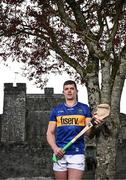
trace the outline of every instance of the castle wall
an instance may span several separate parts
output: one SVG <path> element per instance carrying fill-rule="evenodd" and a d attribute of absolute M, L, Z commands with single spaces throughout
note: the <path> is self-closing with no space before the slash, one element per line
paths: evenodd
<path fill-rule="evenodd" d="M 55 94 L 54 96 L 53 88 L 45 88 L 44 94 L 28 94 L 26 97 L 26 102 L 27 106 L 26 107 L 26 141 L 30 143 L 41 143 L 46 144 L 46 133 L 49 120 L 50 116 L 50 112 L 54 106 L 64 101 L 64 96 L 60 94 Z"/>
<path fill-rule="evenodd" d="M 15 142 L 26 141 L 29 143 L 35 143 L 42 142 L 46 140 L 46 132 L 50 114 L 50 112 L 54 106 L 63 101 L 64 101 L 64 96 L 61 94 L 54 94 L 53 89 L 54 88 L 45 88 L 44 93 L 45 94 L 26 94 L 26 84 L 22 83 L 18 83 L 15 87 L 12 83 L 5 83 L 4 88 L 4 100 L 3 115 L 1 115 L 1 125 L 0 123 L 1 131 L 1 141 L 4 142 Z"/>
<path fill-rule="evenodd" d="M 0 180 L 8 177 L 33 176 L 45 176 L 43 177 L 53 176 L 51 159 L 52 157 L 52 151 L 47 143 L 46 138 L 46 134 L 50 113 L 53 107 L 57 105 L 60 102 L 64 101 L 64 96 L 60 94 L 54 94 L 53 88 L 45 88 L 44 94 L 26 94 L 26 85 L 22 84 L 17 84 L 17 86 L 13 86 L 13 84 L 5 84 L 4 93 L 4 106 L 3 113 L 0 117 L 1 126 L 0 126 L 2 130 L 1 134 L 0 153 L 0 170 L 1 174 L 0 175 Z"/>
<path fill-rule="evenodd" d="M 121 142 L 120 141 L 117 147 L 116 163 L 116 171 L 117 169 L 116 174 L 116 179 L 124 179 L 125 178 L 126 180 L 126 139 L 124 140 Z"/>
<path fill-rule="evenodd" d="M 23 84 L 17 84 L 17 85 L 15 88 L 12 83 L 5 83 L 4 90 L 4 102 L 3 113 L 1 123 L 1 141 L 3 142 L 7 142 L 24 141 L 25 139 L 25 120 L 26 102 L 26 84 L 22 83 Z"/>

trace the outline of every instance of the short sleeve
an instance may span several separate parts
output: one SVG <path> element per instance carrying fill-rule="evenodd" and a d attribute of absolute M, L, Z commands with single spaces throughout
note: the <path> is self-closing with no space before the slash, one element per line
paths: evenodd
<path fill-rule="evenodd" d="M 86 113 L 86 117 L 92 118 L 91 109 L 87 104 Z"/>
<path fill-rule="evenodd" d="M 85 121 L 87 125 L 88 121 L 89 123 L 92 117 L 91 110 L 91 109 L 87 104 L 86 108 L 85 117 Z"/>
<path fill-rule="evenodd" d="M 50 121 L 56 122 L 56 109 L 54 108 L 51 113 L 50 116 L 50 120 L 48 121 L 52 122 Z"/>

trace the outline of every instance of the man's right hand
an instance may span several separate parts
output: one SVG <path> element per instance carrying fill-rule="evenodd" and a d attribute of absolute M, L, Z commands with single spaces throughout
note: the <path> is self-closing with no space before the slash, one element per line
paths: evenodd
<path fill-rule="evenodd" d="M 59 158 L 62 158 L 64 154 L 64 152 L 61 148 L 57 147 L 53 149 L 54 154 Z"/>

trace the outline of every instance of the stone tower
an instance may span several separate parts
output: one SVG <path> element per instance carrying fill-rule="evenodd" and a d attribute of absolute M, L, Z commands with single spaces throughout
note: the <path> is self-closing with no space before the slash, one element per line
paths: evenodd
<path fill-rule="evenodd" d="M 2 120 L 1 137 L 1 141 L 4 142 L 19 142 L 24 141 L 25 137 L 25 118 L 26 100 L 26 84 L 24 83 L 17 83 L 16 87 L 15 85 L 14 87 L 12 83 L 5 83 L 4 86 L 4 104 Z"/>

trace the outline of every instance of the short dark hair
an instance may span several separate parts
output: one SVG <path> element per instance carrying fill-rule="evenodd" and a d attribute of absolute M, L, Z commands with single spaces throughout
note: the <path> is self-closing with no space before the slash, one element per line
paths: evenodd
<path fill-rule="evenodd" d="M 69 85 L 74 84 L 74 85 L 77 91 L 77 86 L 75 82 L 76 81 L 70 80 L 68 80 L 64 82 L 63 87 L 63 89 L 65 85 Z"/>

